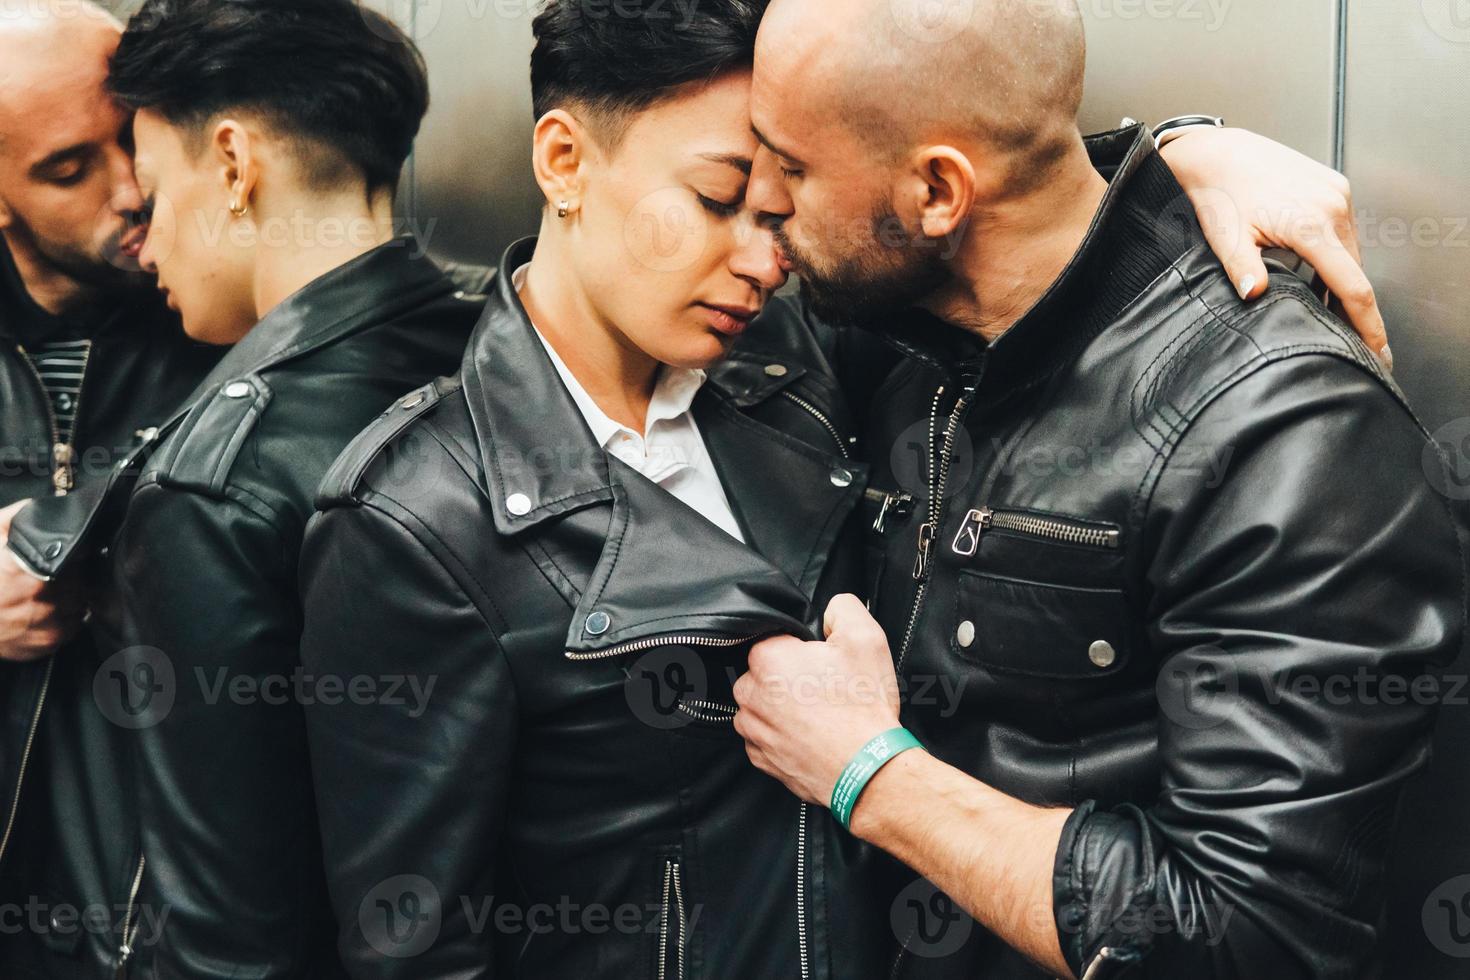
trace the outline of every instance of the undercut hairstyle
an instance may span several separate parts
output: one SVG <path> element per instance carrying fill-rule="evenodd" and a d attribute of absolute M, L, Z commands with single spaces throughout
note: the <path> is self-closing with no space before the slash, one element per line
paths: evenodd
<path fill-rule="evenodd" d="M 353 0 L 147 0 L 129 22 L 111 63 L 108 88 L 125 107 L 153 111 L 203 141 L 207 124 L 227 113 L 254 114 L 291 145 L 309 187 L 318 190 L 336 190 L 364 178 L 369 192 L 395 188 L 429 104 L 426 67 L 419 49 L 387 18 Z"/>
<path fill-rule="evenodd" d="M 685 5 L 656 0 L 548 0 L 533 22 L 535 45 L 531 59 L 533 106 L 537 120 L 556 107 L 572 111 L 595 129 L 599 140 L 609 149 L 616 149 L 634 115 L 675 96 L 684 86 L 712 82 L 731 72 L 752 69 L 757 31 L 769 0 L 703 0 Z"/>

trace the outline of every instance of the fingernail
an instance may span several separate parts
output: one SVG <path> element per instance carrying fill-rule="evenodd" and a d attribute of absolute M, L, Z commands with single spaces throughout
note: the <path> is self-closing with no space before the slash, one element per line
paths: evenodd
<path fill-rule="evenodd" d="M 1246 277 L 1240 282 L 1239 287 L 1242 298 L 1248 298 L 1255 288 L 1257 284 L 1257 280 L 1255 276 L 1251 275 Z"/>
<path fill-rule="evenodd" d="M 1379 361 L 1387 372 L 1392 373 L 1394 369 L 1394 357 L 1389 345 L 1385 345 L 1378 354 Z"/>

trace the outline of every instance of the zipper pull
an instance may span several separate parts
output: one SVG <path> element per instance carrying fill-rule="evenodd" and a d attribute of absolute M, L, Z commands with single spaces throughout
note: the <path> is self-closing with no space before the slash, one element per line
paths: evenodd
<path fill-rule="evenodd" d="M 125 943 L 120 947 L 115 970 L 115 980 L 127 980 L 127 964 L 133 952 L 133 947 L 129 944 Z"/>
<path fill-rule="evenodd" d="M 53 447 L 53 454 L 55 461 L 55 467 L 52 478 L 53 486 L 56 496 L 64 496 L 75 487 L 74 469 L 76 454 L 73 447 L 65 443 L 56 443 Z"/>
<path fill-rule="evenodd" d="M 891 513 L 901 517 L 907 517 L 912 511 L 914 497 L 905 491 L 886 492 L 871 489 L 866 492 L 869 499 L 881 501 L 880 509 L 872 526 L 873 531 L 880 534 L 885 532 L 887 519 Z"/>
<path fill-rule="evenodd" d="M 924 581 L 928 577 L 930 566 L 930 561 L 933 544 L 937 531 L 937 526 L 932 522 L 926 522 L 919 527 L 919 538 L 918 551 L 913 571 L 913 578 L 917 581 Z"/>
<path fill-rule="evenodd" d="M 983 532 L 991 526 L 994 514 L 990 507 L 970 511 L 966 516 L 952 544 L 952 550 L 956 555 L 968 558 L 976 554 Z"/>

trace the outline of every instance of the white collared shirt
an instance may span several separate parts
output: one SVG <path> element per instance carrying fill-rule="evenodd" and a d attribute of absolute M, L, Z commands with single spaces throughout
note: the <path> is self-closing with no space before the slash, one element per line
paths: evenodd
<path fill-rule="evenodd" d="M 642 435 L 610 418 L 594 401 L 537 328 L 536 333 L 562 381 L 601 448 L 646 477 L 741 542 L 745 541 L 692 412 L 694 398 L 707 379 L 706 371 L 661 366 Z M 513 275 L 512 284 L 519 291 L 523 286 L 528 266 L 522 265 Z"/>

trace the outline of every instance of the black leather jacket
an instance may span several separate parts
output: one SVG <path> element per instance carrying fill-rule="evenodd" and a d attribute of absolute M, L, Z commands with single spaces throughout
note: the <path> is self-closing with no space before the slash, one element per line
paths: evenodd
<path fill-rule="evenodd" d="M 731 689 L 753 639 L 784 631 L 809 636 L 829 595 L 854 588 L 861 561 L 848 521 L 864 492 L 865 468 L 849 460 L 851 427 L 822 346 L 784 303 L 759 320 L 729 359 L 713 370 L 693 409 L 749 548 L 598 447 L 535 335 L 509 279 L 534 244 L 512 246 L 457 380 L 428 385 L 385 414 L 340 460 L 327 482 L 303 551 L 304 664 L 321 676 L 403 678 L 433 693 L 419 702 L 315 705 L 306 712 L 330 884 L 347 970 L 357 978 L 850 978 L 881 967 L 883 924 L 865 925 L 873 906 L 843 885 L 861 852 L 820 809 L 803 805 L 751 766 L 734 728 Z"/>
<path fill-rule="evenodd" d="M 891 336 L 912 354 L 874 399 L 875 486 L 906 491 L 892 503 L 875 544 L 885 558 L 876 605 L 911 691 L 930 678 L 948 678 L 960 696 L 907 704 L 903 720 L 935 755 L 1007 793 L 1035 803 L 1075 808 L 1055 860 L 1055 912 L 1065 955 L 1078 976 L 1336 978 L 1375 974 L 1387 846 L 1403 781 L 1427 761 L 1435 668 L 1453 660 L 1465 638 L 1464 516 L 1433 488 L 1442 461 L 1400 393 L 1366 349 L 1291 276 L 1274 274 L 1266 297 L 1243 305 L 1205 244 L 1186 199 L 1140 129 L 1112 137 L 1128 153 L 1082 250 L 1036 308 L 988 349 L 947 326 L 918 316 Z M 911 915 L 895 977 L 1040 977 L 1040 973 L 967 918 L 943 922 Z"/>
<path fill-rule="evenodd" d="M 0 926 L 0 977 L 111 978 L 111 964 L 122 941 L 111 904 L 127 887 L 127 870 L 110 858 L 131 846 L 123 801 L 128 748 L 120 730 L 98 710 L 91 691 L 98 660 L 91 632 L 85 632 L 54 657 L 32 664 L 0 664 L 0 857 L 0 904 L 6 911 Z M 0 297 L 0 506 L 53 494 L 59 485 L 80 494 L 102 480 L 137 443 L 136 431 L 161 423 L 224 353 L 189 340 L 154 290 L 119 294 L 117 309 L 91 334 L 92 347 L 85 368 L 69 456 L 57 453 L 53 409 L 9 322 L 29 298 L 8 293 Z M 82 910 L 105 906 L 106 923 L 82 924 Z"/>
<path fill-rule="evenodd" d="M 109 584 L 94 612 L 111 639 L 103 675 L 121 686 L 99 688 L 99 700 L 132 735 L 138 759 L 135 787 L 141 838 L 107 860 L 138 876 L 139 885 L 110 899 L 123 905 L 129 945 L 127 976 L 161 978 L 251 977 L 319 979 L 340 975 L 322 876 L 300 704 L 319 693 L 300 679 L 298 652 L 302 615 L 297 596 L 297 554 L 317 485 L 343 447 L 401 393 L 456 368 L 484 297 L 468 296 L 409 239 L 398 239 L 335 269 L 287 299 L 252 329 L 199 385 L 188 404 L 130 470 L 99 500 L 26 512 L 11 545 L 42 571 L 80 560 L 110 539 Z M 125 495 L 126 515 L 114 536 L 110 516 Z"/>

